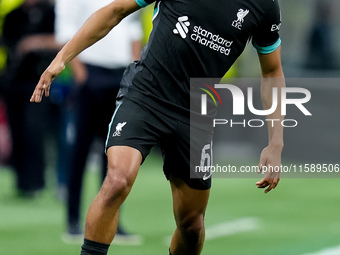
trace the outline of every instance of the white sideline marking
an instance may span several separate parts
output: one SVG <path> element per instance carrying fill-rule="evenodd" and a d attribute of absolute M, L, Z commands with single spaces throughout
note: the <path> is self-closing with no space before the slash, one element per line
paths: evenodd
<path fill-rule="evenodd" d="M 336 246 L 338 247 L 332 247 L 324 249 L 314 253 L 308 253 L 302 255 L 340 255 L 340 246 Z"/>
<path fill-rule="evenodd" d="M 259 219 L 254 217 L 246 217 L 244 218 L 240 218 L 233 221 L 225 222 L 214 225 L 206 228 L 206 231 L 205 240 L 212 240 L 216 239 L 220 237 L 233 235 L 238 233 L 251 231 L 259 228 Z M 165 238 L 166 245 L 169 245 L 170 242 L 172 237 L 170 236 L 169 236 Z"/>
<path fill-rule="evenodd" d="M 246 218 L 242 218 L 229 222 L 220 223 L 216 225 L 206 228 L 206 240 L 211 240 L 224 236 L 233 235 L 238 233 L 251 231 L 256 229 L 259 228 L 259 222 L 258 218 L 248 217 Z"/>

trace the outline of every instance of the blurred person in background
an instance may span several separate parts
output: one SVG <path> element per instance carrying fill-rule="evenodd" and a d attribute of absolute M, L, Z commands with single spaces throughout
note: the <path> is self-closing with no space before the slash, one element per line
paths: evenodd
<path fill-rule="evenodd" d="M 1 89 L 0 91 L 0 167 L 7 164 L 10 158 L 12 147 L 11 139 L 10 136 L 9 125 L 7 115 L 7 108 L 2 96 Z"/>
<path fill-rule="evenodd" d="M 21 0 L 11 1 L 0 0 L 0 167 L 7 164 L 9 161 L 11 153 L 11 138 L 10 134 L 7 113 L 7 108 L 4 97 L 5 92 L 4 92 L 6 81 L 4 73 L 5 73 L 5 70 L 7 54 L 6 49 L 3 44 L 2 39 L 3 22 L 6 15 L 19 5 Z"/>
<path fill-rule="evenodd" d="M 33 197 L 36 193 L 44 188 L 45 184 L 44 171 L 45 173 L 44 147 L 46 127 L 45 123 L 48 116 L 49 99 L 45 101 L 43 107 L 39 107 L 29 103 L 30 92 L 35 86 L 36 81 L 39 77 L 41 72 L 54 57 L 59 47 L 55 42 L 54 33 L 54 7 L 52 2 L 41 0 L 25 0 L 22 5 L 8 14 L 5 19 L 3 29 L 3 43 L 8 50 L 6 73 L 7 84 L 6 89 L 6 99 L 8 110 L 8 115 L 12 136 L 13 146 L 12 159 L 12 163 L 16 173 L 16 185 L 20 196 L 27 197 Z"/>
<path fill-rule="evenodd" d="M 7 52 L 2 42 L 2 36 L 3 26 L 4 20 L 7 14 L 22 4 L 23 0 L 0 0 L 0 89 L 0 91 L 3 86 L 4 84 L 4 78 L 3 76 L 6 64 Z M 2 95 L 1 90 L 0 92 Z"/>
<path fill-rule="evenodd" d="M 333 0 L 322 0 L 316 2 L 314 20 L 308 39 L 307 44 L 307 51 L 306 68 L 313 69 L 333 69 L 337 67 L 336 62 L 337 62 L 334 41 L 335 43 L 335 29 L 334 18 L 335 6 Z"/>
<path fill-rule="evenodd" d="M 97 44 L 87 49 L 71 62 L 71 66 L 76 87 L 72 93 L 73 101 L 65 116 L 66 120 L 64 134 L 65 150 L 61 150 L 58 171 L 64 171 L 67 166 L 68 177 L 67 194 L 67 233 L 62 237 L 65 242 L 77 242 L 77 240 L 83 241 L 83 232 L 80 228 L 81 222 L 81 197 L 85 167 L 91 146 L 95 138 L 101 139 L 102 145 L 101 155 L 102 159 L 101 169 L 103 181 L 107 170 L 107 159 L 104 151 L 104 147 L 110 121 L 115 109 L 115 98 L 120 87 L 120 82 L 125 69 L 130 62 L 140 58 L 142 30 L 138 14 L 134 14 L 121 22 L 119 27 L 113 31 Z M 69 41 L 93 12 L 112 2 L 112 0 L 97 1 L 89 0 L 56 0 L 56 39 L 61 46 Z M 141 240 L 139 236 L 127 234 L 119 223 L 115 243 L 139 244 Z"/>

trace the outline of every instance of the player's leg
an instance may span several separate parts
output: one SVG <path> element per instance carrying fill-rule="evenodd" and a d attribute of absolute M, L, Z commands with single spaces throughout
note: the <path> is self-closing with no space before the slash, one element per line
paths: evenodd
<path fill-rule="evenodd" d="M 162 143 L 162 152 L 164 160 L 163 170 L 171 184 L 173 200 L 173 210 L 177 228 L 176 229 L 171 242 L 170 251 L 172 255 L 197 255 L 201 253 L 205 237 L 204 220 L 205 213 L 209 198 L 211 183 L 211 179 L 203 173 L 195 173 L 195 166 L 206 165 L 210 165 L 212 153 L 211 148 L 212 132 L 208 129 L 204 130 L 190 127 L 190 125 L 182 122 L 176 122 L 175 136 L 169 138 Z"/>
<path fill-rule="evenodd" d="M 141 153 L 136 149 L 126 146 L 114 146 L 109 148 L 107 152 L 108 158 L 108 172 L 100 191 L 92 203 L 87 214 L 85 230 L 85 239 L 104 244 L 110 244 L 112 241 L 117 227 L 118 213 L 120 206 L 126 198 L 130 191 L 137 175 L 139 167 L 142 161 Z"/>
<path fill-rule="evenodd" d="M 140 165 L 149 153 L 151 149 L 156 143 L 156 134 L 150 132 L 156 121 L 151 115 L 152 112 L 139 104 L 129 100 L 128 98 L 124 98 L 124 100 L 119 102 L 109 127 L 109 131 L 106 143 L 108 162 L 108 172 L 100 191 L 90 206 L 86 220 L 84 245 L 82 247 L 82 255 L 89 254 L 104 255 L 107 253 L 108 245 L 112 242 L 117 226 L 119 208 L 129 193 L 137 175 Z"/>
<path fill-rule="evenodd" d="M 172 255 L 197 255 L 201 253 L 203 246 L 205 236 L 204 221 L 205 211 L 207 206 L 210 190 L 211 189 L 203 190 L 198 190 L 190 188 L 185 182 L 177 178 L 173 178 L 170 174 L 169 178 L 171 185 L 173 200 L 173 209 L 177 227 L 174 234 L 171 242 L 170 251 Z"/>

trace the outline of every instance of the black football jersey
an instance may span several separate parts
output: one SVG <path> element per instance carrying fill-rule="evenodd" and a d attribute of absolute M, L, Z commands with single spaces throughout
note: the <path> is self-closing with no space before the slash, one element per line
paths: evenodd
<path fill-rule="evenodd" d="M 156 1 L 153 18 L 153 26 L 148 43 L 142 53 L 141 60 L 130 65 L 125 73 L 122 83 L 122 90 L 120 95 L 126 93 L 128 87 L 130 92 L 126 95 L 132 99 L 142 100 L 146 104 L 158 109 L 160 104 L 165 109 L 177 112 L 185 112 L 189 110 L 190 78 L 196 78 L 200 77 L 209 78 L 223 77 L 243 51 L 250 40 L 257 51 L 263 54 L 268 54 L 276 50 L 280 45 L 279 31 L 281 24 L 278 0 L 164 0 L 160 1 L 142 0 L 135 0 L 141 8 Z"/>

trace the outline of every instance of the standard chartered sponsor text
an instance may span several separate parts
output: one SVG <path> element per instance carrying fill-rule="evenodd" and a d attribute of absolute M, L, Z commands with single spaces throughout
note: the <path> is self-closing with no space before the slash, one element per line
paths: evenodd
<path fill-rule="evenodd" d="M 200 26 L 194 26 L 193 31 L 193 32 L 190 37 L 192 40 L 197 42 L 209 48 L 227 56 L 230 54 L 231 48 L 233 41 L 230 41 L 225 39 L 219 35 L 208 31 Z"/>

